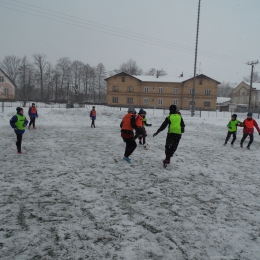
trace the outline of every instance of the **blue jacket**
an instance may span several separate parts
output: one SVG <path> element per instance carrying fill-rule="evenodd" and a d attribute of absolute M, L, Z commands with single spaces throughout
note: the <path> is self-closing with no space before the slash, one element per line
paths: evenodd
<path fill-rule="evenodd" d="M 15 114 L 10 120 L 10 124 L 11 126 L 14 130 L 16 134 L 22 134 L 26 131 L 25 130 L 21 130 L 17 129 L 16 125 L 14 124 L 17 122 L 18 118 Z M 29 121 L 25 118 L 24 126 L 27 126 L 28 122 Z"/>
<path fill-rule="evenodd" d="M 31 113 L 31 111 L 32 107 L 30 107 L 28 111 L 29 118 L 30 117 L 38 117 L 37 109 L 36 108 L 36 113 Z"/>

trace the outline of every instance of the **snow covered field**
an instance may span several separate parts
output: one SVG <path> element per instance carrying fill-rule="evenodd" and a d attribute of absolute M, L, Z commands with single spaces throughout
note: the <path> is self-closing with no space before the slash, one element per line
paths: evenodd
<path fill-rule="evenodd" d="M 255 139 L 250 150 L 239 148 L 239 142 L 242 136 L 242 129 L 238 129 L 238 137 L 234 148 L 223 146 L 227 131 L 226 126 L 230 118 L 230 113 L 225 117 L 209 117 L 207 113 L 201 118 L 184 116 L 186 127 L 178 149 L 169 167 L 165 170 L 162 166 L 166 133 L 166 129 L 153 139 L 152 134 L 159 128 L 165 117 L 161 111 L 148 111 L 147 120 L 152 126 L 147 128 L 150 151 L 139 145 L 131 157 L 131 165 L 122 160 L 125 145 L 120 136 L 120 123 L 126 111 L 96 106 L 97 113 L 96 128 L 90 128 L 91 122 L 89 117 L 90 105 L 86 108 L 67 109 L 63 108 L 38 108 L 39 117 L 36 121 L 37 130 L 25 130 L 22 147 L 23 155 L 17 155 L 15 145 L 16 137 L 9 124 L 9 120 L 15 113 L 15 107 L 4 108 L 0 115 L 1 136 L 0 213 L 0 258 L 25 260 L 30 259 L 126 259 L 131 260 L 154 259 L 233 259 L 260 259 L 260 183 L 259 162 L 260 137 L 255 131 Z M 27 117 L 28 106 L 24 111 Z M 243 120 L 246 116 L 237 118 Z"/>

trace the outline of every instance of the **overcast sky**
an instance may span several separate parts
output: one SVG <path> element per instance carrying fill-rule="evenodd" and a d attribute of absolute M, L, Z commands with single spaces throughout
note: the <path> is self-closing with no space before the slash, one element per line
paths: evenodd
<path fill-rule="evenodd" d="M 198 0 L 42 0 L 0 0 L 1 47 L 0 56 L 0 62 L 6 56 L 13 55 L 21 57 L 26 55 L 30 61 L 34 61 L 32 55 L 36 53 L 46 54 L 48 59 L 54 66 L 59 58 L 67 57 L 72 61 L 77 60 L 95 67 L 102 61 L 107 71 L 111 71 L 130 59 L 136 61 L 138 66 L 147 72 L 150 68 L 163 69 L 171 76 L 179 76 L 183 70 L 184 76 L 193 76 L 194 69 L 196 34 L 198 11 Z M 197 68 L 197 73 L 202 73 L 221 82 L 240 83 L 251 71 L 251 66 L 245 63 L 260 60 L 259 46 L 260 40 L 259 26 L 260 22 L 260 0 L 201 0 L 198 47 Z M 255 71 L 260 71 L 260 64 L 255 66 Z"/>

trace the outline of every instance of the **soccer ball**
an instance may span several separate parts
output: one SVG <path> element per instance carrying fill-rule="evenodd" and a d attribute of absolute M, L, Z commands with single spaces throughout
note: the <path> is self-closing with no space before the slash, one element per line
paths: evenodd
<path fill-rule="evenodd" d="M 149 145 L 148 144 L 144 144 L 144 149 L 148 150 L 149 149 Z"/>

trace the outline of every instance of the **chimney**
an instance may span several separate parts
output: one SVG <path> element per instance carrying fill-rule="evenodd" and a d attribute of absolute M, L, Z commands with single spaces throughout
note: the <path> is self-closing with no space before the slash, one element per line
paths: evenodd
<path fill-rule="evenodd" d="M 159 71 L 157 69 L 156 74 L 157 79 L 159 76 Z"/>
<path fill-rule="evenodd" d="M 183 72 L 182 72 L 179 77 L 183 77 Z"/>

